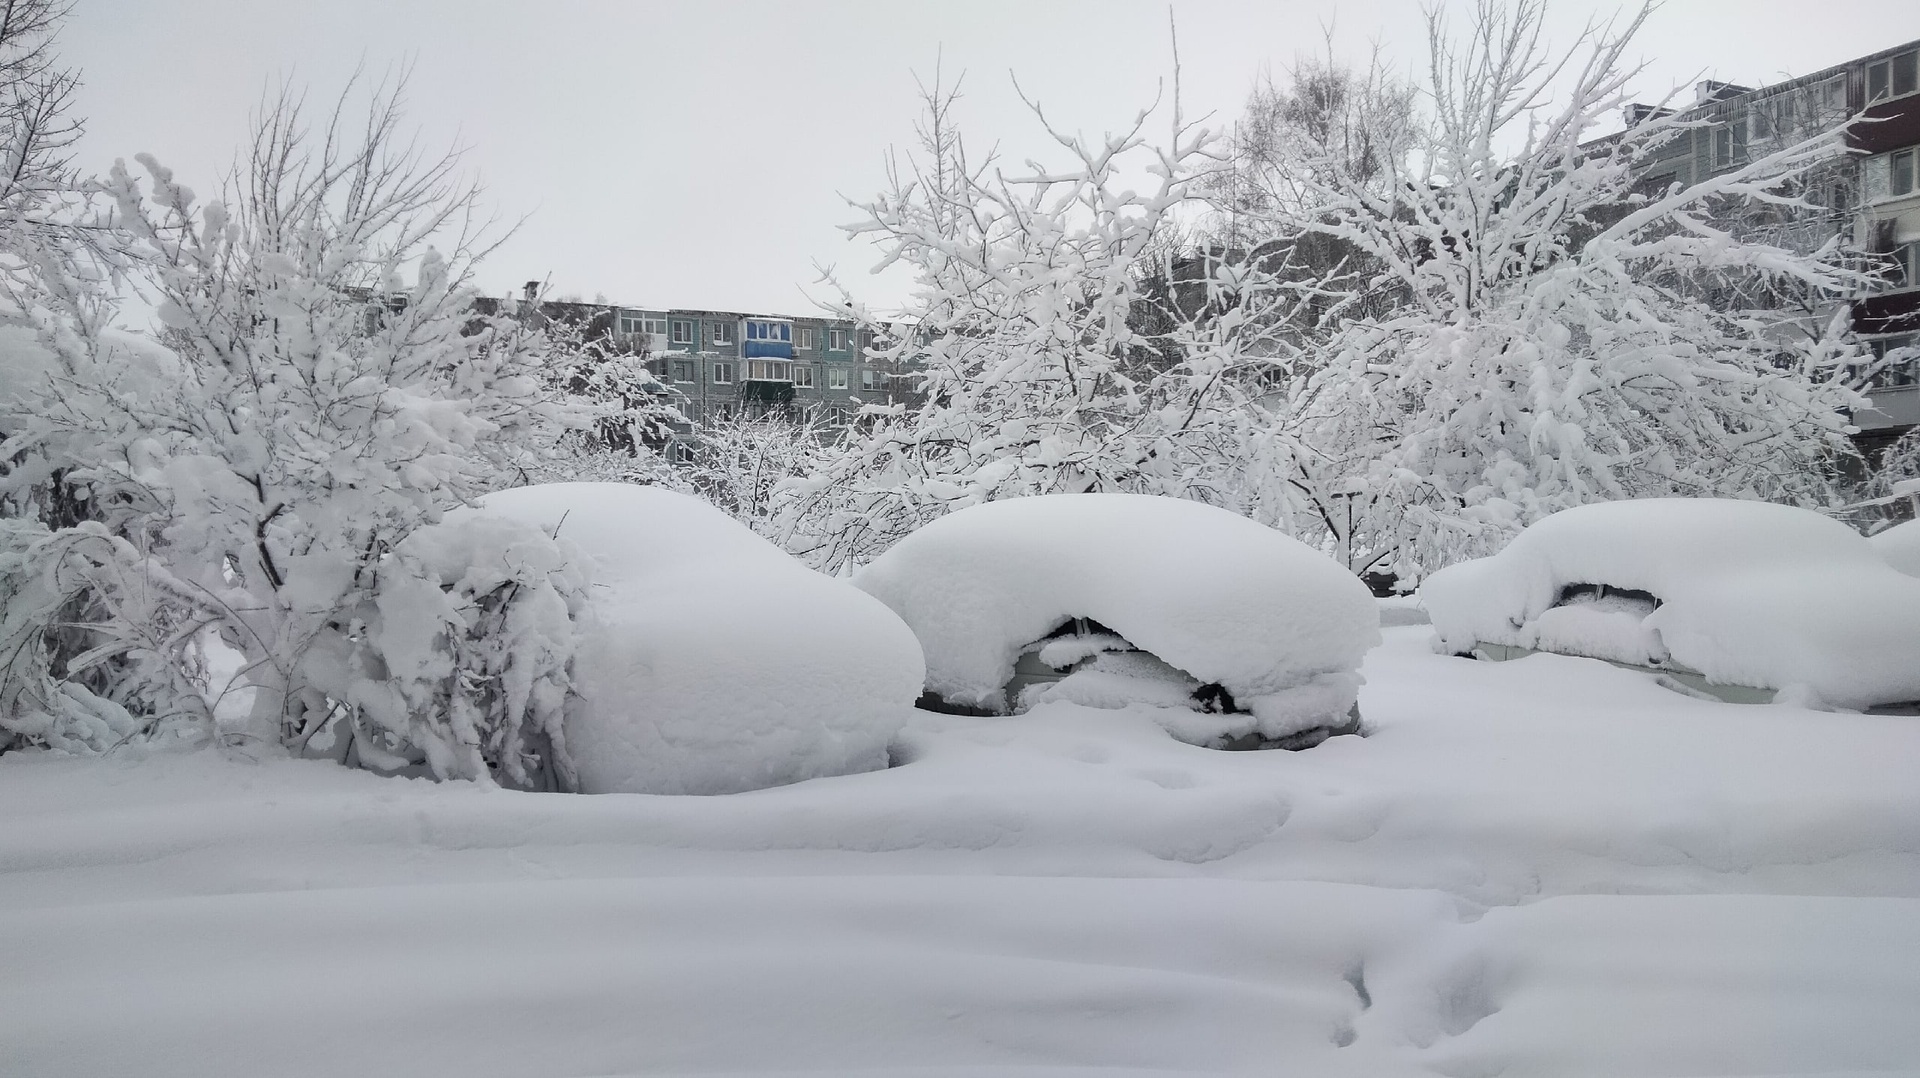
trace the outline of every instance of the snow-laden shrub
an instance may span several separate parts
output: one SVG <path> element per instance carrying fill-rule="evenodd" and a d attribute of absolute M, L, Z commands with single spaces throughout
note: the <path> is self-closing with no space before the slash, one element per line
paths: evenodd
<path fill-rule="evenodd" d="M 0 510 L 46 527 L 49 542 L 117 540 L 82 590 L 121 665 L 83 665 L 92 692 L 125 707 L 139 729 L 158 730 L 178 709 L 142 685 L 205 680 L 192 658 L 203 629 L 239 654 L 236 685 L 212 687 L 221 717 L 200 716 L 201 730 L 230 745 L 324 751 L 385 769 L 415 761 L 436 776 L 532 781 L 532 756 L 564 785 L 564 746 L 557 736 L 571 638 L 559 629 L 578 599 L 549 541 L 537 535 L 469 546 L 467 565 L 406 543 L 417 530 L 502 480 L 524 442 L 549 442 L 576 416 L 541 373 L 564 343 L 510 317 L 476 315 L 468 276 L 484 241 L 473 233 L 475 190 L 459 180 L 456 157 L 423 158 L 401 137 L 397 87 L 377 92 L 357 129 L 344 102 L 326 124 L 310 127 L 292 95 L 268 102 L 245 165 L 216 199 L 203 200 L 155 161 L 142 157 L 143 178 L 120 162 L 95 191 L 113 206 L 117 264 L 155 300 L 161 329 L 151 338 L 111 330 L 112 298 L 96 274 L 71 259 L 42 258 L 0 312 Z M 55 592 L 24 601 L 19 640 L 47 640 L 61 630 Z M 90 729 L 63 740 L 70 747 L 98 747 L 109 732 Z M 46 677 L 76 681 L 56 649 L 44 665 Z M 22 562 L 22 580 L 53 580 L 30 563 Z M 165 678 L 142 673 L 149 659 L 171 671 Z"/>
<path fill-rule="evenodd" d="M 308 653 L 310 690 L 322 699 L 308 713 L 326 717 L 298 735 L 300 750 L 392 773 L 423 765 L 428 774 L 473 776 L 488 775 L 514 787 L 568 790 L 576 784 L 562 726 L 576 644 L 575 624 L 587 604 L 587 580 L 576 556 L 530 524 L 463 512 L 409 534 L 382 567 L 373 595 L 353 615 L 350 632 L 330 634 Z"/>
<path fill-rule="evenodd" d="M 143 737 L 204 735 L 211 714 L 184 664 L 194 659 L 192 642 L 204 623 L 191 603 L 181 602 L 180 588 L 125 541 L 94 521 L 53 531 L 34 521 L 0 518 L 0 750 L 17 743 L 83 753 L 99 753 Z M 115 608 L 125 602 L 143 602 L 145 610 Z"/>

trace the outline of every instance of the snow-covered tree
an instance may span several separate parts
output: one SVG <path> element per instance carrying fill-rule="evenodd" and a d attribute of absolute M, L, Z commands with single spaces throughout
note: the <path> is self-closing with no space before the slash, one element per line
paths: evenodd
<path fill-rule="evenodd" d="M 769 537 L 778 535 L 773 513 L 784 484 L 812 476 L 830 453 L 831 434 L 813 418 L 777 410 L 761 415 L 734 414 L 703 425 L 688 452 L 690 457 L 679 465 L 680 480 L 687 488 L 758 532 Z"/>
<path fill-rule="evenodd" d="M 9 0 L 0 6 L 0 286 L 12 291 L 33 287 L 35 265 L 50 259 L 70 261 L 84 253 L 97 257 L 111 252 L 113 237 L 87 209 L 68 152 L 83 130 L 80 120 L 72 114 L 73 97 L 79 83 L 75 72 L 61 65 L 54 49 L 55 36 L 68 5 L 60 0 Z"/>
<path fill-rule="evenodd" d="M 1266 232 L 1290 242 L 1333 241 L 1352 252 L 1351 302 L 1320 327 L 1314 368 L 1290 395 L 1278 420 L 1293 458 L 1288 481 L 1313 510 L 1300 523 L 1348 555 L 1350 565 L 1418 572 L 1497 543 L 1515 529 L 1558 509 L 1593 500 L 1671 494 L 1755 497 L 1815 506 L 1832 504 L 1833 459 L 1849 452 L 1843 411 L 1859 401 L 1846 383 L 1853 354 L 1835 300 L 1856 282 L 1837 240 L 1810 254 L 1731 227 L 1729 207 L 1803 208 L 1790 190 L 1797 176 L 1844 151 L 1832 129 L 1680 190 L 1639 189 L 1655 150 L 1689 126 L 1677 117 L 1654 118 L 1607 139 L 1597 137 L 1626 101 L 1624 51 L 1646 15 L 1589 31 L 1569 50 L 1542 41 L 1542 3 L 1482 1 L 1461 34 L 1437 10 L 1429 15 L 1430 71 L 1405 125 L 1380 125 L 1357 158 L 1352 141 L 1294 138 L 1270 166 L 1285 170 L 1290 200 L 1277 202 Z M 1391 100 L 1353 106 L 1366 115 L 1391 114 L 1398 94 L 1381 75 L 1344 83 Z"/>
<path fill-rule="evenodd" d="M 1226 263 L 1212 262 L 1186 286 L 1207 300 L 1236 295 L 1226 313 L 1201 319 L 1188 311 L 1143 328 L 1141 304 L 1175 313 L 1170 296 L 1143 289 L 1140 265 L 1164 235 L 1177 230 L 1198 182 L 1219 165 L 1215 136 L 1180 115 L 1176 76 L 1167 142 L 1155 147 L 1144 132 L 1155 110 L 1142 111 L 1122 132 L 1092 141 L 1045 128 L 1068 162 L 1053 168 L 1029 161 L 1024 174 L 1008 175 L 996 160 L 969 161 L 964 140 L 946 126 L 949 99 L 937 84 L 925 94 L 929 120 L 920 127 L 923 154 L 890 164 L 887 193 L 859 207 L 867 218 L 849 231 L 872 238 L 883 251 L 882 265 L 905 264 L 917 275 L 915 298 L 901 318 L 883 319 L 851 300 L 835 309 L 872 330 L 876 343 L 869 356 L 908 372 L 916 383 L 912 403 L 868 407 L 818 473 L 789 483 L 775 511 L 777 539 L 825 568 L 866 560 L 924 522 L 967 504 L 1029 494 L 1102 490 L 1152 492 L 1238 505 L 1250 402 L 1283 344 L 1271 333 L 1298 294 Z"/>
<path fill-rule="evenodd" d="M 538 365 L 546 393 L 566 405 L 573 424 L 552 441 L 521 441 L 504 481 L 511 485 L 566 481 L 618 481 L 679 486 L 677 474 L 662 454 L 675 430 L 687 427 L 680 396 L 651 372 L 648 352 L 614 336 L 612 309 L 603 305 L 542 304 L 530 297 L 510 307 L 487 304 L 488 309 L 512 310 L 518 318 L 540 330 L 541 357 Z"/>
<path fill-rule="evenodd" d="M 1243 115 L 1233 126 L 1227 166 L 1210 176 L 1204 187 L 1216 212 L 1208 232 L 1228 248 L 1247 248 L 1272 239 L 1287 217 L 1312 207 L 1316 195 L 1298 182 L 1303 171 L 1338 163 L 1345 175 L 1361 185 L 1390 183 L 1382 158 L 1407 144 L 1406 130 L 1413 118 L 1414 93 L 1379 64 L 1358 72 L 1335 61 L 1329 41 L 1328 57 L 1303 59 L 1288 72 L 1284 83 L 1264 77 L 1249 95 Z"/>
<path fill-rule="evenodd" d="M 409 540 L 453 505 L 494 485 L 516 439 L 550 439 L 567 417 L 543 386 L 539 366 L 552 347 L 543 333 L 507 317 L 474 317 L 467 276 L 486 246 L 473 187 L 460 180 L 457 156 L 422 156 L 402 132 L 399 87 L 375 88 L 356 115 L 345 98 L 314 126 L 298 99 L 285 92 L 266 101 L 250 147 L 217 200 L 203 201 L 148 157 L 143 180 L 121 163 L 97 188 L 164 328 L 157 342 L 111 331 L 105 294 L 73 267 L 39 264 L 15 315 L 33 334 L 4 353 L 0 498 L 24 524 L 8 584 L 17 596 L 40 578 L 36 610 L 64 593 L 107 615 L 90 626 L 98 642 L 78 660 L 51 655 L 34 669 L 32 708 L 8 716 L 15 735 L 87 727 L 89 712 L 111 712 L 110 733 L 132 737 L 192 710 L 193 655 L 211 633 L 243 658 L 234 691 L 251 694 L 251 707 L 216 731 L 226 744 L 273 743 L 389 768 L 419 763 L 439 776 L 567 777 L 560 721 L 572 644 L 570 619 L 585 589 L 548 536 L 481 524 L 444 525 L 430 536 Z M 77 669 L 112 658 L 134 673 L 105 695 L 74 684 Z M 183 730 L 210 734 L 213 715 L 203 700 Z M 81 505 L 78 522 L 47 510 Z"/>

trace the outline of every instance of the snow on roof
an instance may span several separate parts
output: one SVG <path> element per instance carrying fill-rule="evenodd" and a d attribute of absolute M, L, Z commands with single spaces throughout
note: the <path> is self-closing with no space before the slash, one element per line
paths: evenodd
<path fill-rule="evenodd" d="M 1595 504 L 1562 511 L 1527 528 L 1497 555 L 1442 569 L 1427 580 L 1419 591 L 1444 651 L 1466 652 L 1476 641 L 1578 653 L 1642 664 L 1671 661 L 1700 672 L 1716 683 L 1810 692 L 1827 705 L 1856 708 L 1920 698 L 1920 581 L 1894 571 L 1864 539 L 1844 524 L 1811 511 L 1763 502 L 1707 499 L 1649 499 Z M 1579 583 L 1652 593 L 1663 605 L 1642 617 L 1621 610 L 1560 608 L 1545 619 L 1566 588 Z"/>
<path fill-rule="evenodd" d="M 885 767 L 888 746 L 920 692 L 924 666 L 913 634 L 886 607 L 844 582 L 814 572 L 704 501 L 669 491 L 620 483 L 562 483 L 512 489 L 486 495 L 479 510 L 535 523 L 592 560 L 596 622 L 583 628 L 573 672 L 579 703 L 568 714 L 567 736 L 584 792 L 726 793 Z"/>
<path fill-rule="evenodd" d="M 1909 575 L 1920 577 L 1920 520 L 1906 522 L 1884 531 L 1869 538 L 1868 543 L 1893 567 Z"/>
<path fill-rule="evenodd" d="M 1072 617 L 1091 618 L 1204 683 L 1219 683 L 1242 702 L 1303 687 L 1321 676 L 1352 672 L 1379 638 L 1377 609 L 1368 590 L 1355 576 L 1312 548 L 1232 512 L 1190 501 L 1129 494 L 1073 494 L 1001 500 L 959 510 L 910 534 L 859 574 L 854 583 L 892 607 L 918 634 L 927 658 L 927 688 L 954 703 L 1000 708 L 1006 705 L 1002 692 L 1020 652 Z M 1341 711 L 1350 706 L 1358 679 L 1338 679 L 1345 688 Z"/>

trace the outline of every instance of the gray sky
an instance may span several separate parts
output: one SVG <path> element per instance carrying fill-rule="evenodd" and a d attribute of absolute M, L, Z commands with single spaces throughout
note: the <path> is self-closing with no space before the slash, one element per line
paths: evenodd
<path fill-rule="evenodd" d="M 587 0 L 513 4 L 463 0 L 80 0 L 61 41 L 64 56 L 85 78 L 79 108 L 90 124 L 80 163 L 101 172 L 116 158 L 150 151 L 195 190 L 210 194 L 244 136 L 263 88 L 289 78 L 319 103 L 331 99 L 360 62 L 375 75 L 410 61 L 409 115 L 431 143 L 461 143 L 495 210 L 526 222 L 483 268 L 482 283 L 493 292 L 550 277 L 554 293 L 629 304 L 805 313 L 817 264 L 837 264 L 841 278 L 870 302 L 897 302 L 903 282 L 868 276 L 875 255 L 835 228 L 856 218 L 843 196 L 867 197 L 881 187 L 887 146 L 911 142 L 916 72 L 967 72 L 960 120 L 975 151 L 997 142 L 1005 159 L 1059 160 L 1014 92 L 1010 71 L 1061 127 L 1095 134 L 1125 125 L 1172 69 L 1164 0 L 1036 0 L 646 3 Z M 1636 86 L 1648 100 L 1706 76 L 1753 85 L 1814 70 L 1920 36 L 1920 4 L 1912 0 L 1671 0 L 1652 17 L 1631 51 L 1650 65 Z M 1418 0 L 1175 0 L 1187 113 L 1230 123 L 1257 77 L 1324 49 L 1322 27 L 1333 26 L 1335 54 L 1358 61 L 1376 44 L 1390 63 L 1412 70 L 1425 55 Z M 1618 8 L 1559 0 L 1549 18 L 1557 41 Z"/>

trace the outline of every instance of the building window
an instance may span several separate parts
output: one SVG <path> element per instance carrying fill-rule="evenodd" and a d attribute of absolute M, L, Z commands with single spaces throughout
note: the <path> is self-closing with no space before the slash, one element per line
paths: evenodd
<path fill-rule="evenodd" d="M 675 382 L 684 383 L 690 383 L 694 381 L 694 364 L 690 361 L 674 361 L 671 366 L 672 377 Z"/>
<path fill-rule="evenodd" d="M 1743 117 L 1711 128 L 1712 146 L 1712 168 L 1721 169 L 1744 161 L 1747 156 L 1747 140 L 1748 128 L 1746 119 Z"/>
<path fill-rule="evenodd" d="M 734 325 L 729 322 L 714 322 L 712 326 L 712 342 L 717 345 L 733 343 Z"/>
<path fill-rule="evenodd" d="M 843 390 L 848 388 L 849 384 L 848 371 L 843 368 L 828 369 L 827 376 L 829 389 L 836 389 Z"/>
<path fill-rule="evenodd" d="M 764 360 L 756 359 L 748 362 L 748 380 L 787 381 L 791 379 L 792 364 L 782 361 Z"/>
<path fill-rule="evenodd" d="M 738 411 L 736 402 L 724 401 L 715 403 L 712 407 L 712 421 L 721 422 L 736 418 Z"/>
<path fill-rule="evenodd" d="M 1845 179 L 1833 179 L 1816 188 L 1814 200 L 1817 204 L 1835 213 L 1844 213 L 1853 209 L 1854 197 L 1851 185 Z"/>
<path fill-rule="evenodd" d="M 1920 157 L 1920 149 L 1908 149 L 1889 155 L 1889 196 L 1896 197 L 1912 193 L 1916 190 L 1916 159 Z"/>
<path fill-rule="evenodd" d="M 1634 188 L 1636 193 L 1652 198 L 1662 198 L 1669 194 L 1677 180 L 1677 172 L 1665 172 L 1646 177 L 1635 183 Z"/>
<path fill-rule="evenodd" d="M 731 362 L 714 362 L 711 367 L 711 381 L 715 384 L 730 384 L 734 381 L 735 365 Z"/>
<path fill-rule="evenodd" d="M 676 320 L 672 322 L 671 341 L 675 344 L 694 344 L 694 323 L 689 321 Z"/>
<path fill-rule="evenodd" d="M 1889 289 L 1900 289 L 1920 286 L 1920 241 L 1912 241 L 1895 248 L 1885 256 L 1888 262 L 1886 277 Z"/>
<path fill-rule="evenodd" d="M 827 334 L 827 350 L 832 351 L 846 351 L 846 331 L 839 329 L 828 329 Z"/>
<path fill-rule="evenodd" d="M 863 369 L 861 373 L 863 391 L 876 391 L 884 388 L 885 382 L 885 376 L 881 372 L 871 369 Z"/>
<path fill-rule="evenodd" d="M 815 348 L 814 337 L 814 331 L 812 327 L 799 327 L 798 332 L 798 347 L 805 349 L 811 349 Z"/>
<path fill-rule="evenodd" d="M 746 325 L 746 338 L 750 341 L 787 342 L 791 340 L 791 325 L 787 323 L 750 321 Z"/>
<path fill-rule="evenodd" d="M 691 463 L 695 457 L 695 448 L 693 444 L 685 441 L 678 441 L 673 444 L 673 456 L 675 461 L 679 463 Z"/>
<path fill-rule="evenodd" d="M 1815 98 L 1823 111 L 1844 111 L 1846 107 L 1846 77 L 1842 75 L 1830 79 L 1815 88 Z"/>
<path fill-rule="evenodd" d="M 640 334 L 663 335 L 667 333 L 666 319 L 653 316 L 623 314 L 620 318 L 620 333 L 624 335 Z"/>
<path fill-rule="evenodd" d="M 1920 52 L 1912 51 L 1867 65 L 1867 102 L 1871 104 L 1881 100 L 1913 94 L 1920 88 Z"/>
<path fill-rule="evenodd" d="M 803 364 L 795 364 L 792 369 L 793 384 L 798 388 L 811 389 L 815 387 L 814 369 L 811 365 Z"/>
<path fill-rule="evenodd" d="M 1896 354 L 1893 362 L 1880 367 L 1869 380 L 1867 388 L 1887 388 L 1920 384 L 1920 357 L 1909 355 L 1903 357 Z M 1877 365 L 1888 359 L 1889 355 L 1911 348 L 1920 342 L 1920 338 L 1910 334 L 1896 337 L 1881 338 L 1869 341 L 1869 349 Z"/>

